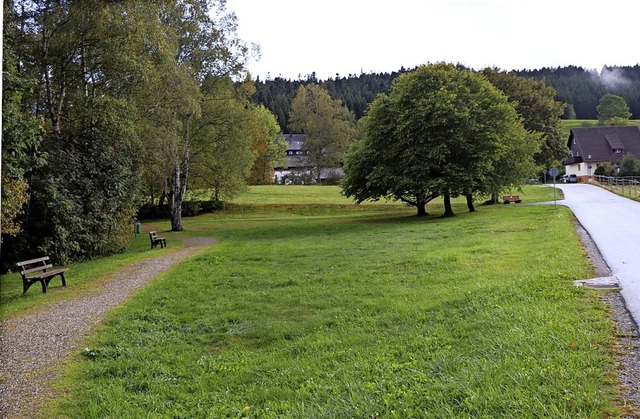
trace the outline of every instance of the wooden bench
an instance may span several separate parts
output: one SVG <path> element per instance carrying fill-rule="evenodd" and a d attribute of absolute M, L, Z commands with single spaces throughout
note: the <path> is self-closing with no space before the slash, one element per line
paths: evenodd
<path fill-rule="evenodd" d="M 511 202 L 520 203 L 522 202 L 519 196 L 520 195 L 507 195 L 503 196 L 503 202 L 504 204 L 508 204 Z"/>
<path fill-rule="evenodd" d="M 166 246 L 166 239 L 162 237 L 158 237 L 156 231 L 150 231 L 149 234 L 150 239 L 151 243 L 151 249 L 155 248 L 159 243 L 161 248 L 167 247 Z"/>
<path fill-rule="evenodd" d="M 46 294 L 49 283 L 53 277 L 60 275 L 62 281 L 62 285 L 66 287 L 66 283 L 64 273 L 69 269 L 59 269 L 51 270 L 53 267 L 48 256 L 45 256 L 40 258 L 19 262 L 15 265 L 21 269 L 21 274 L 23 282 L 23 294 L 25 294 L 32 284 L 40 282 L 42 286 L 42 292 Z"/>

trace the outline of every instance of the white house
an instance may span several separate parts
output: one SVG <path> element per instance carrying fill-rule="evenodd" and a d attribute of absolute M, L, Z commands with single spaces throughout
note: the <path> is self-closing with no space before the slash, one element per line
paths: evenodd
<path fill-rule="evenodd" d="M 618 168 L 625 154 L 630 153 L 640 160 L 640 127 L 636 126 L 621 127 L 571 128 L 568 144 L 570 155 L 564 162 L 566 174 L 577 174 L 579 182 L 586 182 L 589 176 L 594 174 L 595 170 L 606 162 L 611 163 L 614 168 Z"/>

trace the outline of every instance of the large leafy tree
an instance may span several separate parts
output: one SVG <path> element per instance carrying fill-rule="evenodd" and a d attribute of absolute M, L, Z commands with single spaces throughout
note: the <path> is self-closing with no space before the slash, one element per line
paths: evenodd
<path fill-rule="evenodd" d="M 601 125 L 615 124 L 618 125 L 624 125 L 631 116 L 632 115 L 624 98 L 620 96 L 608 93 L 601 97 L 596 109 L 597 109 L 598 120 Z"/>
<path fill-rule="evenodd" d="M 20 218 L 30 197 L 28 178 L 31 172 L 39 167 L 44 163 L 43 156 L 36 151 L 42 140 L 43 128 L 43 118 L 36 116 L 28 110 L 25 97 L 32 93 L 37 85 L 37 81 L 20 72 L 20 65 L 14 52 L 18 41 L 18 33 L 15 20 L 18 16 L 12 11 L 11 2 L 4 2 L 4 11 L 5 27 L 3 39 L 3 70 L 2 119 L 2 173 L 1 177 L 2 191 L 1 219 L 2 235 L 14 236 L 22 231 Z"/>
<path fill-rule="evenodd" d="M 389 198 L 403 201 L 416 207 L 419 215 L 426 215 L 425 205 L 436 196 L 445 196 L 445 215 L 452 215 L 450 198 L 461 194 L 469 195 L 476 191 L 487 191 L 496 187 L 503 188 L 519 183 L 530 168 L 535 147 L 523 140 L 526 133 L 514 108 L 503 94 L 482 76 L 447 64 L 420 67 L 414 72 L 400 76 L 394 81 L 390 95 L 381 95 L 372 104 L 364 124 L 365 137 L 349 150 L 345 159 L 346 177 L 343 184 L 343 193 L 359 202 L 369 199 Z"/>
<path fill-rule="evenodd" d="M 305 154 L 309 168 L 314 178 L 319 181 L 323 169 L 338 167 L 349 144 L 355 135 L 354 120 L 352 113 L 344 106 L 340 100 L 332 99 L 327 90 L 316 84 L 300 87 L 292 103 L 289 119 L 290 129 L 307 135 L 303 144 L 302 149 Z"/>
<path fill-rule="evenodd" d="M 247 127 L 247 132 L 254 138 L 253 146 L 256 156 L 248 182 L 250 184 L 271 184 L 274 180 L 274 168 L 279 164 L 283 166 L 286 162 L 287 143 L 282 135 L 275 116 L 267 109 L 262 105 L 252 106 L 252 116 Z"/>
<path fill-rule="evenodd" d="M 158 37 L 158 22 L 147 19 L 148 9 L 139 2 L 95 2 L 34 0 L 13 2 L 10 7 L 15 18 L 4 22 L 5 28 L 10 24 L 19 33 L 15 51 L 21 77 L 39 80 L 32 94 L 24 97 L 33 116 L 46 118 L 45 131 L 39 149 L 46 157 L 46 164 L 29 174 L 30 199 L 24 221 L 25 233 L 14 243 L 13 251 L 23 258 L 43 251 L 59 261 L 89 258 L 119 250 L 126 244 L 138 202 L 140 139 L 136 131 L 136 121 L 142 116 L 131 98 L 148 86 L 145 82 L 163 56 L 162 37 Z"/>
<path fill-rule="evenodd" d="M 176 50 L 176 64 L 180 72 L 202 84 L 206 78 L 225 78 L 242 75 L 250 50 L 237 36 L 237 24 L 235 14 L 227 12 L 225 0 L 165 0 L 160 3 L 161 16 L 162 20 L 172 32 Z M 190 99 L 175 108 L 176 126 L 181 139 L 173 149 L 169 200 L 171 211 L 171 230 L 176 231 L 182 230 L 182 204 L 187 188 L 190 172 L 192 146 L 194 142 L 191 129 L 193 124 L 202 116 L 202 107 L 204 102 L 216 100 L 216 90 L 208 90 L 204 88 L 198 93 L 184 97 Z"/>
<path fill-rule="evenodd" d="M 562 138 L 560 123 L 560 117 L 564 114 L 565 105 L 555 99 L 557 92 L 542 80 L 521 77 L 514 73 L 489 68 L 482 71 L 483 75 L 488 78 L 491 83 L 507 95 L 510 101 L 514 102 L 517 111 L 522 117 L 524 127 L 530 134 L 530 140 L 539 141 L 539 150 L 534 156 L 536 164 L 542 168 L 554 167 L 558 164 L 567 156 L 566 139 Z"/>
<path fill-rule="evenodd" d="M 250 81 L 240 84 L 235 84 L 228 78 L 207 77 L 203 85 L 204 95 L 215 99 L 201 102 L 202 116 L 194 121 L 191 134 L 192 146 L 192 160 L 193 184 L 197 187 L 213 190 L 215 200 L 232 197 L 246 188 L 247 181 L 259 153 L 267 153 L 267 143 L 278 137 L 279 131 L 274 117 L 263 107 L 255 106 L 249 102 L 248 96 L 253 87 Z"/>

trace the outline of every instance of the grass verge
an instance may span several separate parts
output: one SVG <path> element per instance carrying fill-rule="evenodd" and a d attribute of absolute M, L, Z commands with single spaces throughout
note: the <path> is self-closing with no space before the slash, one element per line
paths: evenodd
<path fill-rule="evenodd" d="M 23 289 L 22 280 L 19 272 L 8 273 L 0 277 L 0 320 L 25 314 L 46 304 L 72 299 L 95 292 L 97 285 L 103 282 L 112 274 L 127 265 L 158 256 L 159 254 L 171 252 L 184 246 L 182 239 L 186 234 L 178 233 L 167 232 L 162 235 L 167 236 L 169 245 L 166 249 L 151 249 L 148 234 L 144 233 L 132 237 L 125 252 L 109 257 L 101 258 L 81 263 L 77 263 L 64 266 L 70 269 L 65 274 L 67 287 L 62 287 L 59 277 L 53 278 L 46 294 L 42 293 L 40 283 L 32 285 L 26 294 L 22 295 Z M 160 232 L 159 224 L 153 227 Z"/>
<path fill-rule="evenodd" d="M 342 207 L 289 203 L 282 204 L 236 205 L 233 210 L 185 220 L 186 230 L 220 238 L 219 245 L 169 271 L 110 316 L 91 337 L 56 387 L 60 396 L 48 407 L 47 416 L 82 417 L 232 417 L 602 417 L 618 414 L 610 348 L 613 328 L 596 292 L 574 287 L 571 280 L 588 277 L 593 273 L 573 227 L 573 217 L 565 207 L 496 205 L 470 215 L 459 201 L 454 207 L 456 219 L 414 218 L 412 209 L 399 206 Z M 521 195 L 551 201 L 551 188 L 527 188 Z M 440 214 L 439 202 L 427 208 L 429 212 Z"/>

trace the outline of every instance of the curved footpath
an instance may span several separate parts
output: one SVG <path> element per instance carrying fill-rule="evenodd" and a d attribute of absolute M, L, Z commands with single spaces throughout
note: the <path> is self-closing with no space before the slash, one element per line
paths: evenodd
<path fill-rule="evenodd" d="M 0 351 L 2 358 L 0 365 L 0 417 L 5 418 L 33 417 L 38 407 L 48 398 L 47 389 L 64 359 L 75 350 L 81 339 L 88 335 L 92 328 L 101 322 L 109 311 L 125 301 L 133 293 L 178 262 L 202 250 L 203 246 L 215 244 L 215 239 L 186 239 L 187 245 L 192 246 L 169 253 L 159 252 L 157 257 L 130 265 L 100 283 L 92 294 L 75 299 L 44 305 L 34 312 L 0 322 Z"/>
<path fill-rule="evenodd" d="M 636 324 L 640 325 L 640 203 L 617 195 L 599 187 L 587 184 L 564 184 L 556 186 L 564 192 L 564 200 L 559 200 L 557 204 L 569 207 L 573 212 L 578 220 L 589 234 L 599 250 L 621 288 L 621 294 Z"/>

